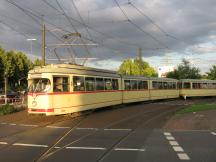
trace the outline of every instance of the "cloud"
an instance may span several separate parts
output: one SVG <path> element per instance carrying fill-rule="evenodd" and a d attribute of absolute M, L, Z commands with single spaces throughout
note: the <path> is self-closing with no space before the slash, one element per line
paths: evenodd
<path fill-rule="evenodd" d="M 216 41 L 216 16 L 216 9 L 215 11 L 216 1 L 212 0 L 175 0 L 171 1 L 151 0 L 134 0 L 130 2 L 134 5 L 127 4 L 128 1 L 122 0 L 118 0 L 119 3 L 126 16 L 122 12 L 115 3 L 114 1 L 88 0 L 74 0 L 75 7 L 71 0 L 58 0 L 59 4 L 51 0 L 39 0 L 35 1 L 23 0 L 7 0 L 14 3 L 24 9 L 24 12 L 18 8 L 4 0 L 0 2 L 0 41 L 6 49 L 15 49 L 30 53 L 30 42 L 26 42 L 26 37 L 31 38 L 35 38 L 38 40 L 33 43 L 33 51 L 36 56 L 40 56 L 41 30 L 42 18 L 47 26 L 47 45 L 54 43 L 59 43 L 65 41 L 62 36 L 71 32 L 80 32 L 82 35 L 82 40 L 77 40 L 73 39 L 74 42 L 80 42 L 95 43 L 99 46 L 87 48 L 93 58 L 97 58 L 97 60 L 92 61 L 91 64 L 99 65 L 99 67 L 106 68 L 110 65 L 105 63 L 107 61 L 119 64 L 123 59 L 136 57 L 138 48 L 141 47 L 143 50 L 143 56 L 150 60 L 156 57 L 163 58 L 166 53 L 171 53 L 179 55 L 183 57 L 189 54 L 193 54 L 197 57 L 207 54 L 209 58 L 213 56 L 215 50 L 214 46 L 206 45 Z M 77 57 L 85 57 L 89 56 L 86 49 L 74 48 Z M 60 57 L 65 58 L 70 56 L 66 50 L 58 50 Z M 56 57 L 53 53 L 53 48 L 50 48 L 51 53 L 46 57 Z M 139 9 L 139 11 L 134 8 L 133 5 Z M 127 22 L 127 17 L 131 20 Z M 168 49 L 163 48 L 168 47 Z"/>

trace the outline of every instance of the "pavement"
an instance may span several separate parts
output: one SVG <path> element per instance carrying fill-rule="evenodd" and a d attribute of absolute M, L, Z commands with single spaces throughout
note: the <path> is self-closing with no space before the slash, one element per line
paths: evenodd
<path fill-rule="evenodd" d="M 36 122 L 31 124 L 18 122 L 0 121 L 0 161 L 15 162 L 21 162 L 40 161 L 49 162 L 54 161 L 97 162 L 101 161 L 106 162 L 139 162 L 143 161 L 152 162 L 178 162 L 182 161 L 197 162 L 216 162 L 216 131 L 212 130 L 182 130 L 176 131 L 168 130 L 164 130 L 163 127 L 167 121 L 171 118 L 176 110 L 182 108 L 181 104 L 174 105 L 172 101 L 172 104 L 160 104 L 155 103 L 143 104 L 143 103 L 128 105 L 115 109 L 108 109 L 97 111 L 84 117 L 79 117 L 56 122 L 41 126 Z"/>

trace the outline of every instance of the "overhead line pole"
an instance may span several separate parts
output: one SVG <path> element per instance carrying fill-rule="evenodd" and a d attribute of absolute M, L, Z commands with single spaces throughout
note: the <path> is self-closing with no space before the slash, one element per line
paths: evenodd
<path fill-rule="evenodd" d="M 45 44 L 46 38 L 45 40 L 46 28 L 44 23 L 42 26 L 42 45 L 41 49 L 42 55 L 42 66 L 45 66 L 46 62 L 45 61 L 45 54 L 46 50 L 45 52 L 46 48 L 45 50 L 46 46 Z"/>

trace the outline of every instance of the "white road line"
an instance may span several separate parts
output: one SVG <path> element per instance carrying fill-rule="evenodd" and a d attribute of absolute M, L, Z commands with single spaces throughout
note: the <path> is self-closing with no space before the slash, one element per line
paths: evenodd
<path fill-rule="evenodd" d="M 53 126 L 45 126 L 48 128 L 61 129 L 68 129 L 72 127 L 65 127 Z"/>
<path fill-rule="evenodd" d="M 190 160 L 189 156 L 185 153 L 179 153 L 177 154 L 180 160 Z"/>
<path fill-rule="evenodd" d="M 34 125 L 26 124 L 21 124 L 18 126 L 31 127 L 38 127 L 38 125 Z"/>
<path fill-rule="evenodd" d="M 9 123 L 3 122 L 0 124 L 5 125 Z"/>
<path fill-rule="evenodd" d="M 113 150 L 118 151 L 145 151 L 145 149 L 139 149 L 125 148 L 116 148 Z"/>
<path fill-rule="evenodd" d="M 164 135 L 167 136 L 171 136 L 171 133 L 167 132 L 164 132 Z"/>
<path fill-rule="evenodd" d="M 60 149 L 62 147 L 55 146 L 54 148 L 56 149 Z"/>
<path fill-rule="evenodd" d="M 9 143 L 5 142 L 0 142 L 1 145 L 7 145 Z"/>
<path fill-rule="evenodd" d="M 216 135 L 216 132 L 211 132 L 212 135 Z"/>
<path fill-rule="evenodd" d="M 13 126 L 17 125 L 15 123 L 10 123 L 9 125 Z"/>
<path fill-rule="evenodd" d="M 166 136 L 167 140 L 174 140 L 176 139 L 172 136 Z"/>
<path fill-rule="evenodd" d="M 21 146 L 34 147 L 41 147 L 45 148 L 49 146 L 47 145 L 43 145 L 33 144 L 19 143 L 15 143 L 12 145 L 17 146 Z"/>
<path fill-rule="evenodd" d="M 78 128 L 75 129 L 79 130 L 98 130 L 98 128 L 83 128 L 78 127 Z"/>
<path fill-rule="evenodd" d="M 106 150 L 106 148 L 100 147 L 66 147 L 66 149 L 77 149 L 90 150 Z"/>
<path fill-rule="evenodd" d="M 179 145 L 177 141 L 169 141 L 170 145 L 174 146 L 178 146 Z"/>
<path fill-rule="evenodd" d="M 104 131 L 131 131 L 133 129 L 104 129 Z"/>
<path fill-rule="evenodd" d="M 173 149 L 177 152 L 184 152 L 183 148 L 179 146 L 173 146 Z"/>

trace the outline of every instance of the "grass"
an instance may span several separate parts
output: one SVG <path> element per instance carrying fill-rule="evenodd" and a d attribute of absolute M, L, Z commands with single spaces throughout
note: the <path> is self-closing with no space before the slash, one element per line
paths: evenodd
<path fill-rule="evenodd" d="M 19 111 L 12 105 L 7 104 L 0 107 L 0 115 L 4 115 L 13 113 Z"/>
<path fill-rule="evenodd" d="M 200 104 L 189 106 L 177 112 L 177 114 L 181 114 L 195 112 L 209 110 L 216 109 L 216 104 L 215 103 L 213 104 Z"/>

